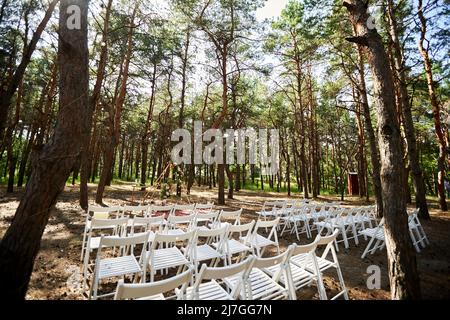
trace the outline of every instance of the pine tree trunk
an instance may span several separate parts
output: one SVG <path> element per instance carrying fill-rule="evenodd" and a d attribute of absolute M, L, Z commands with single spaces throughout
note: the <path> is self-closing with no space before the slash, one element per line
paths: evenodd
<path fill-rule="evenodd" d="M 95 83 L 92 95 L 90 99 L 90 107 L 87 114 L 89 121 L 83 133 L 83 148 L 81 158 L 80 187 L 80 198 L 79 202 L 82 209 L 87 210 L 88 208 L 88 183 L 91 163 L 92 163 L 91 147 L 90 146 L 92 138 L 91 131 L 92 130 L 93 114 L 97 111 L 97 107 L 99 103 L 102 86 L 107 62 L 108 52 L 108 42 L 109 22 L 112 4 L 112 0 L 108 0 L 106 8 L 103 26 L 101 44 L 101 48 L 99 64 L 97 70 L 96 83 Z"/>
<path fill-rule="evenodd" d="M 389 26 L 390 26 L 389 30 L 393 45 L 394 67 L 399 91 L 401 108 L 403 115 L 403 122 L 404 126 L 411 172 L 413 177 L 414 182 L 416 203 L 417 208 L 420 208 L 419 217 L 425 219 L 430 219 L 426 197 L 425 185 L 424 183 L 422 170 L 420 166 L 419 156 L 417 148 L 416 134 L 413 121 L 406 80 L 404 59 L 398 34 L 398 30 L 394 9 L 394 0 L 388 0 Z"/>
<path fill-rule="evenodd" d="M 58 57 L 60 72 L 59 94 L 60 104 L 57 124 L 52 138 L 36 156 L 33 162 L 33 170 L 24 195 L 16 212 L 15 217 L 3 238 L 0 244 L 0 299 L 5 300 L 19 300 L 25 298 L 34 263 L 40 247 L 40 242 L 51 211 L 55 204 L 58 196 L 63 189 L 76 159 L 80 155 L 82 127 L 87 120 L 86 115 L 88 107 L 88 62 L 87 29 L 88 0 L 62 0 L 60 7 L 59 30 L 59 48 Z M 81 30 L 69 30 L 67 26 L 67 20 L 69 16 L 66 9 L 71 5 L 77 5 L 81 10 Z"/>
<path fill-rule="evenodd" d="M 383 215 L 383 207 L 381 183 L 381 176 L 380 178 L 381 167 L 379 154 L 379 150 L 377 144 L 376 137 L 372 122 L 367 93 L 364 68 L 364 54 L 362 45 L 358 45 L 358 58 L 359 88 L 362 107 L 364 116 L 366 132 L 368 137 L 372 169 L 372 179 L 377 207 L 377 215 L 380 219 Z"/>
<path fill-rule="evenodd" d="M 400 128 L 396 115 L 393 78 L 389 63 L 381 37 L 375 29 L 369 29 L 367 22 L 369 18 L 367 3 L 360 0 L 345 1 L 343 5 L 348 9 L 351 19 L 356 28 L 356 37 L 346 38 L 351 42 L 365 46 L 368 51 L 369 64 L 372 68 L 374 87 L 374 98 L 378 119 L 378 141 L 380 150 L 382 167 L 381 172 L 381 177 L 383 204 L 384 209 L 386 245 L 389 265 L 389 274 L 392 299 L 420 299 L 420 283 L 417 270 L 416 259 L 409 233 L 408 220 L 404 198 L 399 196 L 404 190 L 402 181 L 403 175 L 403 167 Z"/>
<path fill-rule="evenodd" d="M 103 204 L 103 195 L 105 187 L 110 179 L 111 175 L 115 149 L 119 142 L 120 136 L 120 123 L 122 116 L 123 107 L 127 92 L 126 91 L 128 82 L 129 68 L 133 51 L 133 39 L 135 18 L 138 8 L 139 2 L 137 2 L 130 18 L 131 24 L 128 31 L 127 40 L 127 47 L 124 59 L 122 77 L 119 92 L 115 102 L 114 108 L 115 108 L 111 126 L 111 134 L 112 136 L 106 147 L 104 163 L 96 195 L 96 204 Z"/>
<path fill-rule="evenodd" d="M 447 147 L 441 122 L 441 112 L 438 100 L 433 76 L 432 65 L 429 55 L 428 50 L 423 46 L 426 39 L 427 26 L 427 22 L 423 11 L 422 0 L 418 0 L 418 13 L 421 25 L 421 35 L 419 45 L 419 50 L 423 58 L 430 98 L 433 114 L 436 134 L 439 146 L 439 154 L 437 166 L 438 174 L 438 194 L 440 207 L 443 212 L 448 210 L 446 199 L 444 183 L 445 179 L 445 164 Z"/>

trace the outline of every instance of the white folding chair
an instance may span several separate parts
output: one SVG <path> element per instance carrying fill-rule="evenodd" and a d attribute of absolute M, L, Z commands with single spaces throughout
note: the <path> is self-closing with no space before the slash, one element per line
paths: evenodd
<path fill-rule="evenodd" d="M 339 229 L 336 229 L 331 236 L 321 237 L 317 245 L 319 247 L 325 247 L 323 254 L 319 257 L 317 257 L 317 263 L 319 270 L 319 272 L 323 274 L 326 271 L 330 269 L 335 269 L 337 273 L 339 282 L 340 283 L 341 291 L 330 300 L 334 300 L 341 296 L 348 300 L 348 294 L 343 277 L 339 263 L 334 245 L 334 241 L 335 242 L 339 233 Z M 315 271 L 314 261 L 307 259 L 307 255 L 297 255 L 291 258 L 291 263 L 307 270 L 314 273 Z M 319 283 L 319 286 L 322 286 L 323 290 L 321 299 L 328 300 L 324 285 Z M 331 257 L 328 256 L 331 254 Z"/>
<path fill-rule="evenodd" d="M 219 227 L 224 223 L 228 222 L 228 223 L 236 225 L 240 225 L 240 220 L 243 209 L 238 209 L 240 210 L 232 211 L 227 211 L 221 210 L 220 215 L 219 213 L 218 221 L 215 227 Z"/>
<path fill-rule="evenodd" d="M 89 269 L 92 265 L 89 263 L 90 259 L 91 253 L 99 249 L 102 236 L 106 236 L 104 234 L 101 236 L 95 236 L 94 233 L 109 231 L 109 235 L 117 238 L 126 236 L 127 226 L 128 222 L 128 218 L 108 219 L 99 219 L 93 218 L 89 221 L 90 225 L 84 247 L 83 266 L 82 265 L 83 279 L 84 283 L 87 284 L 87 280 Z"/>
<path fill-rule="evenodd" d="M 157 282 L 136 284 L 125 284 L 122 279 L 119 282 L 116 291 L 114 300 L 168 300 L 173 297 L 166 298 L 163 294 L 176 290 L 177 294 L 176 295 L 177 300 L 185 300 L 186 296 L 185 292 L 189 282 L 191 282 L 193 273 L 191 269 L 188 270 L 174 277 Z"/>
<path fill-rule="evenodd" d="M 273 266 L 263 269 L 267 274 L 284 285 L 288 285 L 292 291 L 291 294 L 294 298 L 297 296 L 296 292 L 302 288 L 310 285 L 315 282 L 318 289 L 319 296 L 321 299 L 324 297 L 323 293 L 324 291 L 322 278 L 318 267 L 316 254 L 315 251 L 320 240 L 320 236 L 317 236 L 314 242 L 310 244 L 301 246 L 293 244 L 291 254 L 289 258 L 289 265 L 292 282 L 290 285 L 286 279 L 281 273 L 281 276 L 277 276 L 276 272 L 279 270 L 279 266 Z M 300 266 L 290 262 L 293 257 L 298 257 L 302 256 L 305 263 Z M 311 265 L 314 270 L 309 270 L 305 268 L 305 265 Z"/>
<path fill-rule="evenodd" d="M 408 215 L 408 222 L 410 233 L 411 238 L 414 246 L 417 252 L 420 253 L 421 251 L 420 246 L 425 249 L 427 244 L 428 246 L 430 243 L 424 230 L 418 217 L 418 214 L 420 209 L 416 209 L 415 211 Z"/>
<path fill-rule="evenodd" d="M 116 219 L 122 217 L 123 215 L 122 207 L 118 206 L 112 207 L 107 207 L 89 206 L 86 217 L 84 232 L 83 231 L 82 247 L 80 261 L 83 261 L 86 243 L 87 236 L 91 229 L 91 222 L 92 218 L 101 219 L 105 220 L 108 219 Z M 105 226 L 103 229 L 113 229 L 116 227 L 112 224 L 109 228 Z"/>
<path fill-rule="evenodd" d="M 226 238 L 224 248 L 225 246 L 226 253 L 228 260 L 228 264 L 230 265 L 232 264 L 231 260 L 233 255 L 239 254 L 238 261 L 245 257 L 249 252 L 253 253 L 253 248 L 243 243 L 242 238 L 243 234 L 250 235 L 253 228 L 255 224 L 254 220 L 249 223 L 242 225 L 230 225 L 228 230 L 228 234 Z M 217 241 L 212 244 L 213 247 L 218 248 L 220 244 Z M 239 235 L 239 241 L 233 238 L 234 235 Z"/>
<path fill-rule="evenodd" d="M 227 292 L 220 284 L 217 280 L 222 280 L 227 277 L 231 277 L 236 276 L 240 279 L 242 279 L 242 275 L 254 258 L 249 256 L 247 259 L 239 263 L 223 267 L 209 267 L 205 264 L 203 264 L 194 284 L 192 287 L 187 288 L 187 297 L 192 300 L 236 300 L 238 297 L 243 286 L 242 281 L 236 283 L 236 285 L 231 292 Z"/>
<path fill-rule="evenodd" d="M 360 230 L 360 234 L 366 238 L 370 239 L 368 244 L 363 253 L 361 257 L 363 259 L 369 254 L 373 254 L 377 249 L 382 250 L 385 246 L 385 241 L 384 222 L 384 218 L 383 218 L 378 226 L 374 228 L 367 228 L 361 231 Z"/>
<path fill-rule="evenodd" d="M 189 215 L 177 216 L 173 214 L 169 215 L 167 219 L 164 231 L 164 233 L 171 235 L 179 235 L 189 231 L 193 229 L 195 226 L 196 213 L 193 213 Z"/>
<path fill-rule="evenodd" d="M 130 224 L 131 226 L 132 222 L 131 220 L 135 217 L 148 217 L 150 212 L 150 205 L 140 205 L 138 206 L 124 206 L 122 207 L 123 213 L 124 215 L 128 215 L 130 217 L 129 226 Z"/>
<path fill-rule="evenodd" d="M 277 228 L 281 219 L 279 217 L 274 220 L 266 221 L 258 220 L 252 232 L 248 236 L 242 237 L 244 244 L 251 246 L 256 253 L 258 257 L 262 257 L 266 248 L 270 246 L 275 246 L 277 250 L 277 254 L 280 254 L 280 250 L 279 245 L 277 233 Z M 267 230 L 269 228 L 270 230 L 269 236 L 265 237 L 257 232 L 261 229 Z"/>
<path fill-rule="evenodd" d="M 275 257 L 267 258 L 256 258 L 251 262 L 242 276 L 225 277 L 224 282 L 231 291 L 242 282 L 246 290 L 240 290 L 240 299 L 245 300 L 264 300 L 295 299 L 290 286 L 292 286 L 292 279 L 289 268 L 289 258 L 293 247 L 289 247 L 287 251 L 282 254 Z M 273 277 L 268 276 L 263 270 L 272 266 L 277 266 L 278 268 Z M 286 286 L 281 286 L 278 281 L 281 276 L 288 280 Z"/>
<path fill-rule="evenodd" d="M 130 234 L 134 236 L 135 235 L 139 235 L 143 233 L 149 233 L 149 242 L 151 243 L 153 241 L 156 232 L 161 233 L 163 232 L 164 224 L 164 217 L 160 216 L 158 217 L 136 217 L 132 219 L 131 224 L 131 230 Z"/>
<path fill-rule="evenodd" d="M 145 252 L 149 235 L 147 234 L 141 234 L 143 235 L 122 238 L 112 237 L 101 237 L 100 243 L 92 276 L 91 289 L 90 287 L 89 300 L 93 296 L 94 301 L 95 300 L 103 297 L 115 295 L 112 293 L 98 295 L 98 288 L 101 280 L 112 278 L 129 276 L 133 276 L 136 282 L 137 276 L 141 276 L 143 281 L 143 277 L 145 274 L 146 266 Z M 130 253 L 128 248 L 133 248 L 138 245 L 142 245 L 142 250 L 138 261 L 132 249 Z M 113 248 L 113 257 L 109 253 L 108 258 L 103 258 L 102 253 L 109 248 L 109 249 Z M 118 253 L 116 257 L 115 254 L 117 246 L 122 249 L 117 251 Z"/>
<path fill-rule="evenodd" d="M 150 276 L 150 281 L 153 282 L 155 274 L 159 271 L 162 272 L 171 268 L 178 268 L 177 274 L 183 271 L 183 269 L 192 265 L 193 265 L 192 257 L 193 257 L 192 251 L 195 246 L 195 230 L 180 235 L 156 234 L 149 252 L 147 252 Z M 180 250 L 176 245 L 181 241 L 185 247 L 185 250 Z"/>
<path fill-rule="evenodd" d="M 218 222 L 218 218 L 220 211 L 212 211 L 208 213 L 204 213 L 196 212 L 195 225 L 200 229 L 206 230 L 213 229 L 218 226 L 219 226 Z"/>
<path fill-rule="evenodd" d="M 286 202 L 274 201 L 266 201 L 264 203 L 261 211 L 256 212 L 257 215 L 258 213 L 259 218 L 264 220 L 268 220 L 268 218 L 273 218 L 278 216 L 278 210 L 281 210 L 286 207 Z"/>
<path fill-rule="evenodd" d="M 309 223 L 309 219 L 305 212 L 307 210 L 307 206 L 298 206 L 294 207 L 291 211 L 288 216 L 281 218 L 284 226 L 281 232 L 281 236 L 283 236 L 285 232 L 290 232 L 291 234 L 295 233 L 298 241 L 300 241 L 300 234 L 306 233 L 307 237 L 311 239 L 311 232 Z"/>
<path fill-rule="evenodd" d="M 225 245 L 226 247 L 226 239 L 228 231 L 229 226 L 227 224 L 220 228 L 210 230 L 196 229 L 196 238 L 195 243 L 197 244 L 193 249 L 193 260 L 195 267 L 195 271 L 198 271 L 198 267 L 201 262 L 211 260 L 211 266 L 216 266 L 220 260 L 223 260 L 225 266 L 227 259 Z M 214 239 L 217 244 L 214 249 L 210 244 Z M 199 244 L 199 240 L 203 240 L 203 242 Z"/>

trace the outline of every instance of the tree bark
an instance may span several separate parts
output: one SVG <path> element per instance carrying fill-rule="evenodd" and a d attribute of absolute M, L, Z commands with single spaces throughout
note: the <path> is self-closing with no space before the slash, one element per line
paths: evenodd
<path fill-rule="evenodd" d="M 34 261 L 39 251 L 41 238 L 53 207 L 59 194 L 63 189 L 75 161 L 80 154 L 81 144 L 80 138 L 84 124 L 87 120 L 86 114 L 88 107 L 88 61 L 87 26 L 88 0 L 62 0 L 60 6 L 59 31 L 59 51 L 58 56 L 60 72 L 60 106 L 57 125 L 52 138 L 49 143 L 45 145 L 33 162 L 33 170 L 24 195 L 17 210 L 13 221 L 7 231 L 0 244 L 0 296 L 2 300 L 21 300 L 25 297 L 33 267 Z M 81 10 L 81 29 L 69 30 L 67 26 L 67 20 L 69 16 L 66 9 L 71 5 L 77 5 Z"/>
<path fill-rule="evenodd" d="M 101 42 L 101 49 L 99 62 L 97 70 L 96 80 L 92 94 L 90 98 L 90 106 L 88 110 L 88 124 L 86 128 L 84 128 L 83 135 L 83 147 L 81 157 L 80 188 L 80 205 L 82 209 L 87 210 L 88 208 L 88 185 L 90 166 L 92 162 L 92 155 L 90 152 L 91 148 L 90 147 L 92 136 L 91 134 L 92 128 L 93 115 L 97 108 L 100 99 L 101 89 L 104 77 L 108 54 L 108 38 L 110 14 L 113 0 L 108 0 L 105 12 L 105 16 L 103 26 Z"/>
<path fill-rule="evenodd" d="M 120 136 L 120 123 L 122 116 L 123 107 L 127 92 L 126 91 L 128 82 L 129 68 L 133 51 L 133 44 L 134 24 L 139 2 L 137 2 L 130 19 L 130 25 L 127 38 L 127 46 L 125 54 L 124 65 L 122 73 L 120 89 L 114 105 L 114 113 L 111 125 L 111 140 L 107 142 L 105 148 L 104 163 L 96 195 L 96 204 L 103 204 L 103 195 L 108 179 L 111 173 L 114 156 L 114 151 L 119 142 Z"/>
<path fill-rule="evenodd" d="M 413 121 L 406 80 L 406 71 L 403 54 L 400 43 L 397 24 L 394 9 L 394 0 L 388 0 L 389 31 L 393 46 L 394 67 L 398 88 L 401 107 L 398 109 L 402 110 L 404 126 L 411 172 L 413 177 L 415 190 L 416 207 L 420 208 L 419 215 L 421 218 L 429 220 L 430 218 L 426 197 L 425 185 L 424 183 L 422 170 L 420 166 L 419 156 L 417 148 L 416 134 Z"/>
<path fill-rule="evenodd" d="M 389 266 L 389 274 L 392 299 L 420 299 L 420 283 L 417 270 L 416 259 L 409 233 L 408 220 L 404 198 L 398 196 L 404 192 L 402 183 L 403 167 L 400 130 L 396 115 L 393 78 L 389 63 L 381 37 L 375 28 L 369 29 L 367 24 L 369 17 L 367 3 L 360 0 L 350 0 L 343 3 L 349 12 L 351 20 L 356 28 L 356 37 L 347 38 L 348 41 L 365 46 L 368 52 L 369 63 L 372 68 L 374 87 L 374 98 L 378 119 L 378 141 L 380 149 L 382 167 L 381 172 L 381 179 L 385 224 L 386 243 Z"/>
<path fill-rule="evenodd" d="M 372 179 L 377 207 L 377 215 L 380 219 L 383 215 L 383 207 L 381 183 L 381 179 L 380 175 L 381 167 L 379 154 L 379 150 L 377 145 L 375 132 L 372 123 L 371 114 L 368 100 L 364 69 L 364 51 L 362 46 L 358 44 L 358 58 L 359 88 L 361 101 L 365 122 L 365 126 L 369 142 L 370 155 L 372 166 Z"/>

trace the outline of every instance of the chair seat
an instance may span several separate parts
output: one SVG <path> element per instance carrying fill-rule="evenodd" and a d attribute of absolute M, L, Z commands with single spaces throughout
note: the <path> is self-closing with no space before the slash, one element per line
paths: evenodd
<path fill-rule="evenodd" d="M 211 229 L 205 226 L 201 226 L 196 228 L 198 229 L 196 230 L 206 231 L 210 231 Z"/>
<path fill-rule="evenodd" d="M 287 217 L 283 219 L 286 220 L 290 222 L 296 223 L 297 222 L 308 222 L 309 220 L 309 218 L 305 215 L 292 215 Z"/>
<path fill-rule="evenodd" d="M 251 272 L 249 276 L 249 281 L 253 300 L 273 300 L 286 298 L 288 297 L 287 290 L 277 283 L 270 277 L 261 270 L 254 268 Z M 224 278 L 224 282 L 231 290 L 237 286 L 242 279 L 240 275 L 236 275 L 228 278 Z M 241 299 L 245 299 L 247 297 L 243 297 L 243 293 L 242 288 L 240 293 Z"/>
<path fill-rule="evenodd" d="M 99 279 L 103 279 L 108 278 L 121 276 L 129 274 L 133 274 L 141 272 L 141 268 L 138 262 L 134 256 L 122 256 L 122 257 L 102 259 L 99 263 Z"/>
<path fill-rule="evenodd" d="M 153 251 L 153 264 L 154 265 L 150 264 L 154 271 L 169 268 L 176 267 L 188 264 L 190 263 L 183 254 L 176 246 L 171 248 L 157 249 Z M 149 254 L 149 252 L 146 253 Z"/>
<path fill-rule="evenodd" d="M 180 236 L 185 234 L 186 232 L 180 229 L 172 229 L 165 232 L 165 234 L 170 235 L 178 235 Z"/>
<path fill-rule="evenodd" d="M 301 268 L 296 265 L 291 263 L 290 266 L 292 277 L 296 290 L 297 290 L 309 284 L 316 278 L 314 274 Z M 263 271 L 267 273 L 272 278 L 279 269 L 279 265 L 275 265 L 265 269 Z M 282 273 L 279 281 L 284 285 L 286 285 L 284 274 Z"/>
<path fill-rule="evenodd" d="M 258 234 L 256 237 L 251 237 L 251 240 L 248 240 L 248 236 L 242 237 L 242 239 L 244 242 L 244 243 L 252 245 L 254 247 L 260 248 L 273 245 L 278 245 L 273 241 Z"/>
<path fill-rule="evenodd" d="M 206 244 L 198 246 L 195 248 L 196 252 L 196 260 L 199 261 L 204 261 L 219 258 L 223 258 L 223 254 L 222 254 L 215 249 L 210 246 Z"/>
<path fill-rule="evenodd" d="M 260 215 L 258 216 L 269 217 L 276 217 L 277 215 L 277 213 L 275 213 L 272 211 L 259 211 L 261 212 L 256 212 L 256 214 Z"/>
<path fill-rule="evenodd" d="M 309 254 L 301 254 L 291 258 L 291 262 L 312 273 L 314 273 L 314 269 L 313 262 L 310 258 Z M 318 257 L 316 258 L 320 273 L 326 270 L 331 267 L 335 267 L 335 263 L 326 259 L 320 258 L 322 257 Z"/>
<path fill-rule="evenodd" d="M 382 228 L 368 228 L 359 232 L 361 235 L 366 236 L 373 238 L 375 238 L 382 241 L 385 241 L 385 236 L 384 229 Z"/>
<path fill-rule="evenodd" d="M 246 251 L 251 251 L 251 248 L 241 242 L 238 241 L 234 239 L 231 239 L 227 241 L 228 249 L 229 250 L 228 253 L 232 255 L 237 253 L 248 252 Z M 218 247 L 218 243 L 213 243 L 212 245 L 216 248 Z"/>
<path fill-rule="evenodd" d="M 205 301 L 216 300 L 233 300 L 233 298 L 214 280 L 210 280 L 212 281 L 200 284 L 198 292 L 198 296 L 196 299 Z M 193 291 L 193 287 L 189 287 L 187 290 L 187 297 L 190 299 L 194 299 Z"/>

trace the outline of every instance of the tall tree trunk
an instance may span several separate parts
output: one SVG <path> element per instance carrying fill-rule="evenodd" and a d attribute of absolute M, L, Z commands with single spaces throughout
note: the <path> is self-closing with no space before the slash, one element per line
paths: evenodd
<path fill-rule="evenodd" d="M 102 33 L 100 57 L 97 72 L 96 80 L 90 101 L 90 106 L 88 110 L 88 122 L 86 127 L 83 132 L 83 147 L 81 157 L 80 188 L 80 198 L 79 202 L 82 209 L 87 210 L 88 208 L 88 184 L 90 169 L 90 165 L 92 162 L 92 158 L 90 145 L 92 136 L 91 133 L 92 129 L 93 115 L 97 108 L 97 106 L 100 100 L 101 89 L 104 77 L 108 54 L 108 38 L 110 14 L 113 0 L 109 0 L 106 7 Z"/>
<path fill-rule="evenodd" d="M 127 92 L 126 91 L 128 82 L 129 68 L 133 52 L 133 44 L 134 24 L 139 2 L 137 1 L 130 20 L 130 25 L 127 38 L 127 46 L 124 60 L 124 64 L 119 92 L 114 105 L 114 114 L 112 124 L 111 133 L 112 135 L 111 140 L 106 143 L 105 150 L 104 162 L 96 196 L 96 204 L 103 204 L 103 195 L 108 179 L 111 173 L 115 148 L 118 145 L 120 137 L 120 120 L 121 122 L 123 108 Z"/>
<path fill-rule="evenodd" d="M 155 102 L 156 94 L 157 64 L 158 63 L 154 62 L 153 67 L 153 72 L 151 82 L 151 93 L 149 106 L 149 110 L 147 116 L 146 123 L 144 129 L 144 133 L 142 137 L 142 143 L 141 141 L 142 149 L 142 153 L 141 174 L 141 178 L 140 182 L 143 187 L 141 190 L 144 191 L 146 182 L 146 174 L 148 166 L 148 152 L 149 144 L 150 140 L 151 126 L 153 119 L 154 106 Z"/>
<path fill-rule="evenodd" d="M 352 42 L 365 46 L 368 51 L 369 64 L 372 68 L 374 87 L 374 102 L 377 110 L 379 135 L 378 139 L 382 163 L 381 174 L 382 192 L 385 222 L 385 231 L 389 268 L 389 274 L 392 299 L 419 299 L 421 295 L 420 290 L 420 283 L 417 270 L 416 257 L 409 234 L 408 219 L 404 198 L 397 196 L 404 192 L 402 183 L 403 169 L 400 128 L 396 115 L 393 78 L 389 63 L 382 40 L 376 29 L 368 29 L 368 23 L 369 15 L 367 11 L 369 3 L 358 0 L 350 0 L 343 3 L 349 12 L 352 21 L 356 28 L 356 36 L 346 39 Z"/>
<path fill-rule="evenodd" d="M 441 112 L 439 102 L 437 96 L 436 89 L 433 77 L 432 64 L 429 55 L 428 48 L 423 47 L 426 39 L 427 27 L 427 21 L 424 15 L 422 0 L 418 0 L 418 15 L 420 20 L 421 34 L 419 44 L 419 50 L 422 56 L 424 64 L 430 98 L 433 114 L 436 134 L 439 146 L 439 154 L 437 166 L 438 174 L 438 194 L 440 207 L 443 212 L 448 210 L 446 199 L 444 183 L 445 179 L 445 163 L 447 146 L 441 122 Z"/>
<path fill-rule="evenodd" d="M 417 208 L 420 208 L 419 216 L 424 219 L 430 219 L 426 197 L 425 185 L 424 183 L 422 170 L 420 166 L 419 156 L 417 148 L 416 134 L 413 121 L 406 80 L 406 70 L 404 62 L 404 58 L 399 39 L 397 23 L 395 15 L 394 2 L 393 0 L 388 0 L 389 33 L 393 44 L 394 68 L 399 91 L 400 101 L 402 113 L 408 152 L 410 167 L 414 181 L 416 204 Z"/>
<path fill-rule="evenodd" d="M 59 95 L 60 105 L 57 124 L 52 139 L 44 147 L 34 160 L 34 167 L 24 195 L 16 212 L 14 219 L 0 243 L 0 295 L 2 300 L 23 299 L 26 294 L 33 267 L 34 261 L 39 251 L 41 238 L 53 207 L 59 194 L 63 189 L 74 163 L 80 152 L 82 142 L 80 138 L 84 125 L 87 120 L 88 98 L 88 61 L 87 28 L 88 0 L 61 0 L 59 24 L 59 51 L 58 56 L 60 71 Z M 67 8 L 71 5 L 77 5 L 81 10 L 81 29 L 68 30 L 68 17 Z"/>
<path fill-rule="evenodd" d="M 377 145 L 375 132 L 373 127 L 372 122 L 367 93 L 364 68 L 364 51 L 362 45 L 358 45 L 358 58 L 359 88 L 362 107 L 364 115 L 366 132 L 368 137 L 372 169 L 372 179 L 377 207 L 377 215 L 380 219 L 383 215 L 383 204 L 380 173 L 381 171 L 381 167 L 379 154 L 379 150 Z"/>

